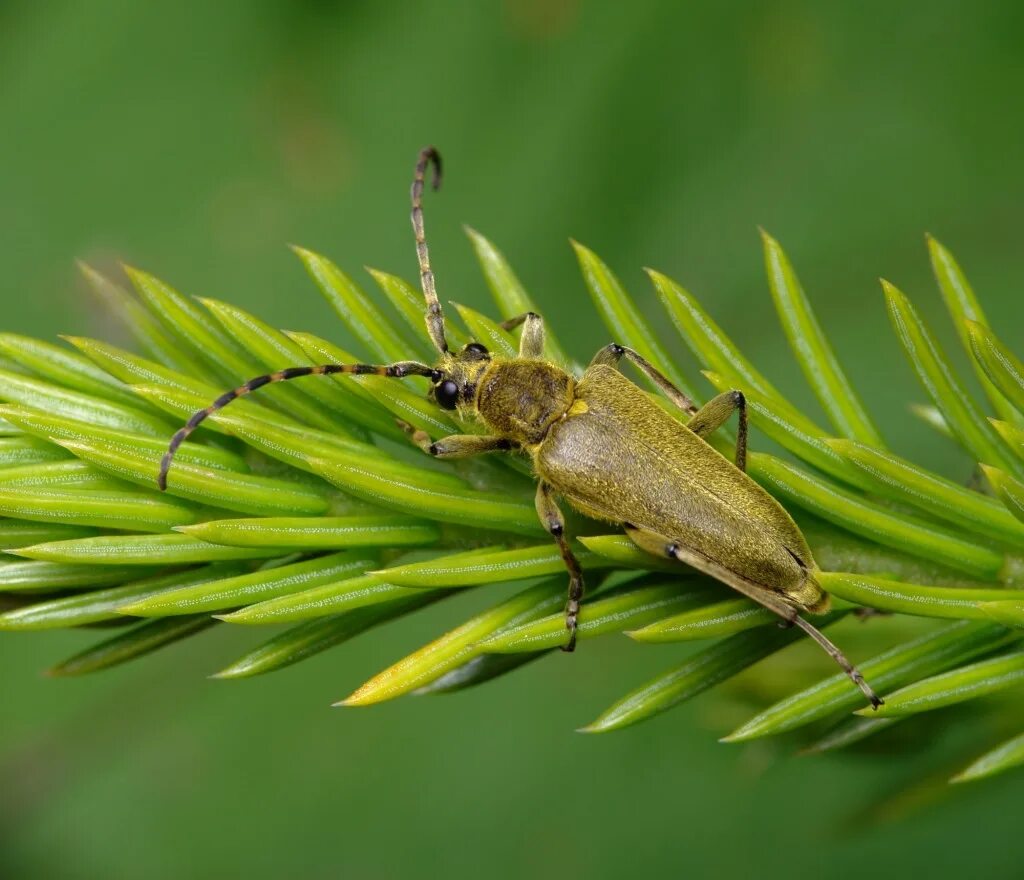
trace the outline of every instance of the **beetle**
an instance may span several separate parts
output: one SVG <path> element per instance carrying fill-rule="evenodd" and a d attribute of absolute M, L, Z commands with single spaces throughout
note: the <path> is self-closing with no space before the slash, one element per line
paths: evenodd
<path fill-rule="evenodd" d="M 452 459 L 499 451 L 516 451 L 530 458 L 537 480 L 536 507 L 541 523 L 555 540 L 569 574 L 565 651 L 573 651 L 584 585 L 581 569 L 570 545 L 556 495 L 588 517 L 618 525 L 643 551 L 682 562 L 728 585 L 781 617 L 782 625 L 798 625 L 834 659 L 876 709 L 882 702 L 843 653 L 801 614 L 826 612 L 830 598 L 816 580 L 817 567 L 805 538 L 782 505 L 746 474 L 747 412 L 744 395 L 738 390 L 721 393 L 700 408 L 640 354 L 615 342 L 599 350 L 580 378 L 544 358 L 544 323 L 533 311 L 505 321 L 503 329 L 521 328 L 518 358 L 497 357 L 476 341 L 455 352 L 449 348 L 425 235 L 422 202 L 427 170 L 433 167 L 432 188 L 440 185 L 442 167 L 439 152 L 428 146 L 418 155 L 411 190 L 411 210 L 428 333 L 440 356 L 434 365 L 409 360 L 386 365 L 336 364 L 292 367 L 248 380 L 197 412 L 173 436 L 161 461 L 158 484 L 165 491 L 169 469 L 178 446 L 213 412 L 265 385 L 311 375 L 368 374 L 391 377 L 424 376 L 431 381 L 430 396 L 440 408 L 480 421 L 487 433 L 453 435 L 433 441 L 426 433 L 404 425 L 414 443 L 432 457 Z M 670 415 L 616 369 L 624 359 L 640 369 L 688 419 L 684 422 Z M 734 459 L 730 461 L 705 440 L 737 412 L 738 428 Z"/>

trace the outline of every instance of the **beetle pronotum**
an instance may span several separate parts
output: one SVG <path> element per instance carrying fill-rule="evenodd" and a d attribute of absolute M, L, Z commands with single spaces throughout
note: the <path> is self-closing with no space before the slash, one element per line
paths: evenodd
<path fill-rule="evenodd" d="M 540 316 L 531 312 L 503 322 L 505 330 L 522 326 L 518 358 L 494 357 L 484 346 L 473 341 L 456 353 L 449 349 L 424 232 L 422 198 L 426 171 L 432 165 L 434 189 L 440 184 L 441 158 L 432 146 L 419 153 L 411 190 L 412 218 L 429 336 L 440 355 L 434 365 L 409 360 L 386 365 L 338 364 L 292 367 L 248 380 L 194 414 L 173 437 L 162 460 L 158 482 L 163 490 L 176 449 L 212 412 L 265 385 L 310 375 L 369 374 L 399 378 L 414 375 L 430 377 L 432 397 L 439 407 L 479 420 L 489 431 L 483 435 L 454 435 L 433 441 L 424 432 L 408 429 L 412 439 L 427 454 L 441 458 L 457 458 L 498 451 L 517 451 L 530 457 L 538 481 L 536 504 L 539 519 L 557 543 L 569 574 L 565 651 L 573 651 L 584 585 L 581 571 L 568 540 L 555 495 L 588 516 L 619 525 L 642 550 L 683 562 L 721 581 L 807 632 L 840 666 L 876 708 L 882 702 L 836 646 L 801 616 L 801 612 L 822 613 L 830 602 L 815 578 L 817 567 L 802 533 L 781 505 L 746 474 L 747 407 L 740 391 L 723 392 L 700 408 L 637 352 L 614 343 L 600 350 L 579 379 L 543 357 L 544 327 Z M 690 418 L 684 423 L 672 417 L 616 369 L 622 358 L 632 363 Z M 734 463 L 703 440 L 737 411 L 739 423 Z"/>

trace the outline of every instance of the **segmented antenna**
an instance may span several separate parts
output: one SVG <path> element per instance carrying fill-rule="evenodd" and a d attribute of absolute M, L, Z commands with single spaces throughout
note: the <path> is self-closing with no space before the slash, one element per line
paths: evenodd
<path fill-rule="evenodd" d="M 443 313 L 436 293 L 434 276 L 430 266 L 429 253 L 425 235 L 422 205 L 422 197 L 426 172 L 429 165 L 433 166 L 432 188 L 436 191 L 440 186 L 442 175 L 442 165 L 440 155 L 434 147 L 430 146 L 421 150 L 415 168 L 414 177 L 411 189 L 411 219 L 414 232 L 421 279 L 421 286 L 427 306 L 426 322 L 429 336 L 440 353 L 447 353 L 448 347 L 445 335 Z"/>
<path fill-rule="evenodd" d="M 390 365 L 352 364 L 332 364 L 292 367 L 256 377 L 224 393 L 206 407 L 194 413 L 187 423 L 174 434 L 161 460 L 157 483 L 161 491 L 166 490 L 168 474 L 178 448 L 207 418 L 236 400 L 268 385 L 288 381 L 313 375 L 351 374 L 356 375 L 374 375 L 397 378 L 415 375 L 437 378 L 438 371 L 428 365 L 413 361 L 401 361 Z"/>

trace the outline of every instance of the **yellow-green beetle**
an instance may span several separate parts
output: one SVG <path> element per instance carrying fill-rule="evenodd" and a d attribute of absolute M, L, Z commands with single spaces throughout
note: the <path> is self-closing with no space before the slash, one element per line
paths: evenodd
<path fill-rule="evenodd" d="M 564 520 L 553 496 L 559 496 L 587 516 L 620 526 L 642 550 L 681 561 L 727 584 L 808 633 L 835 659 L 875 707 L 882 703 L 856 670 L 824 635 L 800 616 L 801 612 L 822 613 L 830 602 L 815 578 L 817 568 L 803 535 L 783 507 L 745 473 L 747 418 L 744 396 L 738 390 L 720 394 L 700 409 L 643 357 L 622 345 L 610 344 L 598 352 L 580 379 L 543 358 L 544 331 L 542 318 L 531 312 L 504 322 L 505 330 L 522 326 L 518 358 L 495 357 L 475 341 L 456 353 L 449 349 L 424 233 L 422 199 L 426 170 L 433 165 L 435 190 L 441 175 L 440 155 L 430 146 L 419 153 L 412 186 L 412 214 L 429 335 L 440 355 L 434 366 L 409 360 L 388 365 L 334 364 L 288 368 L 247 381 L 193 415 L 171 440 L 160 469 L 159 484 L 163 490 L 176 449 L 209 414 L 264 385 L 309 375 L 372 374 L 399 378 L 414 375 L 430 377 L 433 398 L 439 406 L 479 420 L 488 431 L 486 435 L 455 435 L 432 441 L 425 433 L 408 428 L 414 442 L 433 457 L 456 458 L 497 451 L 518 451 L 530 457 L 538 480 L 536 507 L 541 521 L 557 542 L 570 576 L 566 613 L 567 651 L 573 650 L 578 615 L 584 587 L 581 570 L 564 533 Z M 615 368 L 624 357 L 642 371 L 690 418 L 685 424 L 668 414 Z M 722 425 L 737 410 L 739 423 L 734 464 L 702 439 Z"/>

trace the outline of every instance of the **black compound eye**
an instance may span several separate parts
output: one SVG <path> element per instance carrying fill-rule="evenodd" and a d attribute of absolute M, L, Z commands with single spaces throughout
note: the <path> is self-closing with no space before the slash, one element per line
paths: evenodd
<path fill-rule="evenodd" d="M 482 344 L 475 342 L 471 342 L 465 346 L 464 353 L 471 354 L 482 358 L 489 355 L 487 348 Z"/>
<path fill-rule="evenodd" d="M 459 387 L 453 380 L 446 380 L 435 387 L 434 393 L 437 404 L 442 408 L 448 410 L 454 410 L 457 405 L 459 397 Z"/>

